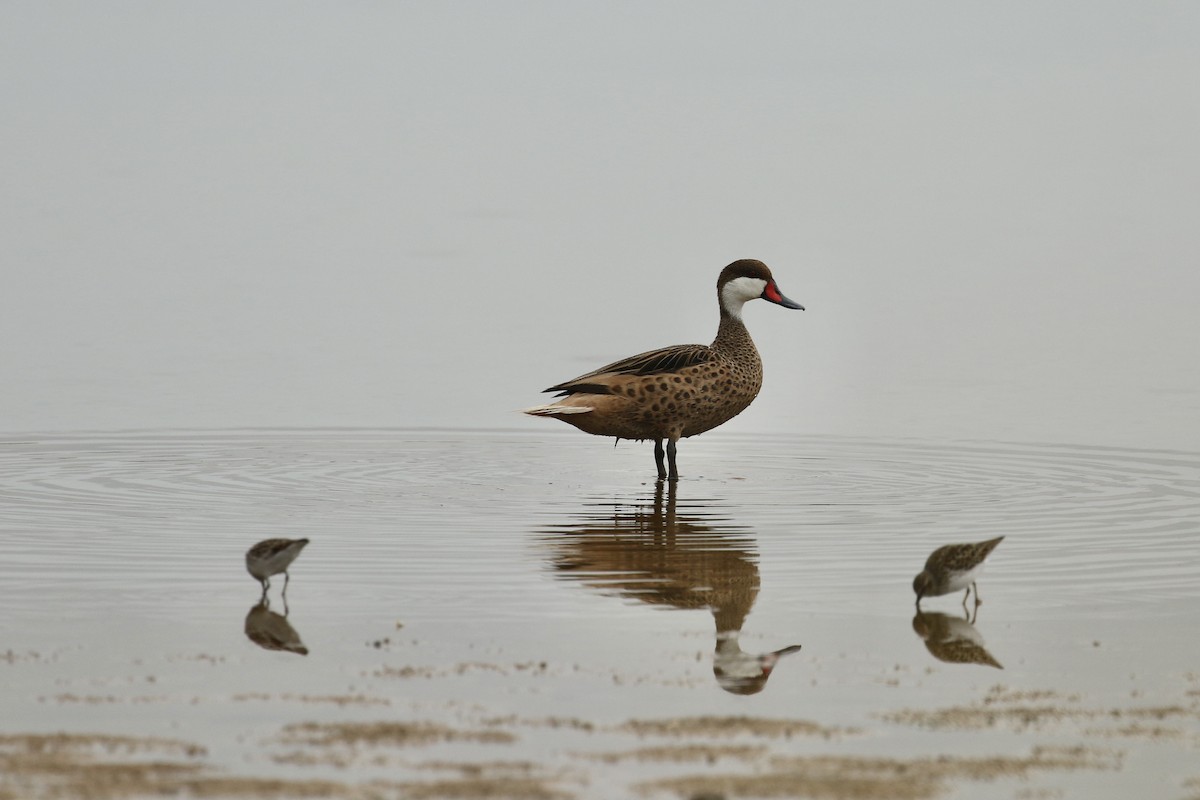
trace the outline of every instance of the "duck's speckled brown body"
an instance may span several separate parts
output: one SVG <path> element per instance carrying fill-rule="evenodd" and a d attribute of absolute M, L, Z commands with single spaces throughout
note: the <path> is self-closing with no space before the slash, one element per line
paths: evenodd
<path fill-rule="evenodd" d="M 659 479 L 668 477 L 663 462 L 662 440 L 668 440 L 667 453 L 670 457 L 670 480 L 677 480 L 674 453 L 677 440 L 699 434 L 721 425 L 748 407 L 760 391 L 763 374 L 761 359 L 741 318 L 741 306 L 748 300 L 760 297 L 788 308 L 804 308 L 781 295 L 766 265 L 757 260 L 741 260 L 724 268 L 717 285 L 721 317 L 717 335 L 712 345 L 680 345 L 643 353 L 611 364 L 545 390 L 562 394 L 556 402 L 527 409 L 526 413 L 541 416 L 554 416 L 591 434 L 628 439 L 654 439 Z"/>
<path fill-rule="evenodd" d="M 763 373 L 761 359 L 745 327 L 740 321 L 725 317 L 713 346 L 698 345 L 676 349 L 678 366 L 661 367 L 650 363 L 660 351 L 639 355 L 548 389 L 567 395 L 558 405 L 589 406 L 591 413 L 566 415 L 562 419 L 589 433 L 628 439 L 680 439 L 706 432 L 731 419 L 751 404 L 761 388 Z"/>

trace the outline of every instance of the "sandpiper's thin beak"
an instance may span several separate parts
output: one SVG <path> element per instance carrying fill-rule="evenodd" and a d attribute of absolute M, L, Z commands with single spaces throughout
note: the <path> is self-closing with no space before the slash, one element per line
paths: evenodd
<path fill-rule="evenodd" d="M 789 299 L 781 293 L 776 283 L 772 280 L 768 284 L 762 293 L 761 297 L 773 303 L 778 304 L 786 308 L 792 309 L 805 310 L 803 306 Z"/>

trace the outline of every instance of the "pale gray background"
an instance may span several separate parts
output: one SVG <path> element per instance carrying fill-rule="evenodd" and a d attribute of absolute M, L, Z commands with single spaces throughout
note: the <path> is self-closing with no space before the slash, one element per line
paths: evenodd
<path fill-rule="evenodd" d="M 564 427 L 511 412 L 542 400 L 539 389 L 613 359 L 665 344 L 711 340 L 717 322 L 713 285 L 720 267 L 739 256 L 763 258 L 804 313 L 753 303 L 746 314 L 767 366 L 761 398 L 725 430 L 1052 441 L 1154 447 L 1200 448 L 1197 298 L 1200 294 L 1200 3 L 1086 1 L 1073 3 L 234 3 L 4 3 L 0 8 L 0 266 L 0 429 L 8 432 L 160 427 L 341 426 Z"/>

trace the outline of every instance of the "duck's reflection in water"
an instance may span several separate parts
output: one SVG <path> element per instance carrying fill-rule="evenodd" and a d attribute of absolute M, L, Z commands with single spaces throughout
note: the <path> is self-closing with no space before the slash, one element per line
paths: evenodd
<path fill-rule="evenodd" d="M 950 615 L 941 612 L 919 611 L 912 621 L 913 630 L 923 639 L 927 649 L 937 659 L 947 663 L 984 665 L 1004 669 L 985 647 L 983 638 L 969 617 Z"/>
<path fill-rule="evenodd" d="M 270 602 L 264 594 L 260 601 L 250 609 L 245 619 L 244 630 L 247 637 L 255 644 L 265 649 L 283 651 L 305 655 L 309 652 L 297 632 L 287 619 L 287 610 L 285 604 L 285 615 L 270 611 Z"/>
<path fill-rule="evenodd" d="M 678 513 L 674 484 L 670 484 L 665 497 L 662 481 L 658 482 L 653 501 L 599 507 L 576 522 L 552 527 L 542 541 L 551 552 L 551 564 L 561 579 L 574 580 L 599 591 L 635 599 L 648 604 L 683 609 L 706 609 L 712 612 L 717 638 L 712 670 L 721 688 L 740 695 L 761 692 L 780 657 L 800 650 L 799 644 L 761 655 L 742 651 L 738 637 L 758 594 L 760 584 L 754 536 L 747 530 L 708 515 Z M 704 502 L 695 502 L 694 508 L 704 509 Z"/>

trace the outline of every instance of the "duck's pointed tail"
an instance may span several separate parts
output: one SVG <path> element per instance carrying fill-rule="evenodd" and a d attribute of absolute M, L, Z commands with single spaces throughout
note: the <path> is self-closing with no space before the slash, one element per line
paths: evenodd
<path fill-rule="evenodd" d="M 595 409 L 590 406 L 568 406 L 556 404 L 545 404 L 519 410 L 523 413 L 535 416 L 557 416 L 589 413 Z"/>

